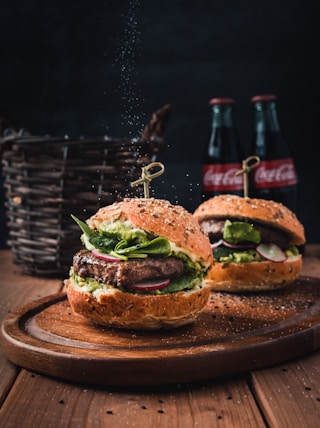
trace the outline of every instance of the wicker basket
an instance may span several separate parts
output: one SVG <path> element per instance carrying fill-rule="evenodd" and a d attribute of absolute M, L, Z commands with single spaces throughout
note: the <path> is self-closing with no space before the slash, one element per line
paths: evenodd
<path fill-rule="evenodd" d="M 72 262 L 72 257 L 77 249 L 81 248 L 80 230 L 69 214 L 73 214 L 83 220 L 92 215 L 99 207 L 110 204 L 127 196 L 141 196 L 143 189 L 130 187 L 130 182 L 136 180 L 141 174 L 141 168 L 152 160 L 156 146 L 136 139 L 124 139 L 107 137 L 75 139 L 32 136 L 20 136 L 16 134 L 0 139 L 2 155 L 2 173 L 4 177 L 5 201 L 9 234 L 8 244 L 13 253 L 14 263 L 21 266 L 26 273 L 49 276 L 62 277 L 66 275 Z"/>

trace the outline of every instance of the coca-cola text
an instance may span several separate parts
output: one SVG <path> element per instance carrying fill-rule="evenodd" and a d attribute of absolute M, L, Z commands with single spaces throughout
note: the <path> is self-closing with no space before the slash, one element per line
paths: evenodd
<path fill-rule="evenodd" d="M 231 164 L 221 164 L 203 165 L 202 170 L 202 187 L 204 191 L 212 191 L 223 192 L 228 191 L 243 190 L 243 175 L 236 176 L 235 174 L 241 169 L 241 163 L 233 163 Z"/>
<path fill-rule="evenodd" d="M 292 158 L 287 158 L 285 159 L 281 159 L 269 161 L 262 161 L 259 165 L 254 171 L 254 186 L 257 188 L 283 187 L 297 184 L 297 177 L 294 164 Z"/>

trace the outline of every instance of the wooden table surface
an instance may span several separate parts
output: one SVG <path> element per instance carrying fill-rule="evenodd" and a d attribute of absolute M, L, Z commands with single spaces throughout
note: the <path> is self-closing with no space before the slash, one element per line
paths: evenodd
<path fill-rule="evenodd" d="M 164 386 L 128 387 L 92 386 L 72 383 L 46 376 L 15 366 L 0 352 L 0 427 L 4 428 L 45 427 L 91 428 L 98 427 L 184 427 L 247 427 L 295 427 L 311 428 L 320 426 L 320 349 L 304 357 L 275 366 L 253 371 L 239 375 L 193 383 Z M 62 290 L 62 280 L 50 279 L 24 275 L 17 266 L 12 264 L 10 251 L 2 250 L 0 254 L 0 322 L 15 308 Z M 308 245 L 305 251 L 302 275 L 320 279 L 320 245 Z"/>

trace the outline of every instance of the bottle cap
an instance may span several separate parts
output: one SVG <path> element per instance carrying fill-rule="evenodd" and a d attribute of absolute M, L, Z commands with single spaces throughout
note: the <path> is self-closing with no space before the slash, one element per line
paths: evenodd
<path fill-rule="evenodd" d="M 227 98 L 224 97 L 220 98 L 213 98 L 209 100 L 209 105 L 224 104 L 234 104 L 235 102 L 236 101 L 232 98 Z"/>
<path fill-rule="evenodd" d="M 277 96 L 273 94 L 260 94 L 262 95 L 257 95 L 252 97 L 251 100 L 252 103 L 261 102 L 275 101 L 277 100 Z"/>

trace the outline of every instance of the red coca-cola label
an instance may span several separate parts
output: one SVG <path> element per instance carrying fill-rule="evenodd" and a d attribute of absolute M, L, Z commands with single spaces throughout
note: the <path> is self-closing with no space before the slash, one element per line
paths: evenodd
<path fill-rule="evenodd" d="M 243 189 L 243 175 L 236 176 L 235 174 L 241 169 L 241 163 L 230 163 L 228 164 L 219 164 L 203 165 L 202 170 L 202 183 L 203 191 L 212 191 L 223 192 L 241 190 Z"/>
<path fill-rule="evenodd" d="M 297 183 L 297 177 L 295 167 L 292 158 L 286 158 L 284 159 L 275 160 L 267 161 L 261 161 L 258 167 L 254 171 L 254 182 L 255 188 L 267 188 L 284 187 L 294 185 Z"/>

